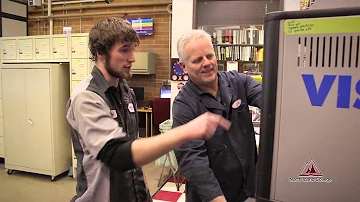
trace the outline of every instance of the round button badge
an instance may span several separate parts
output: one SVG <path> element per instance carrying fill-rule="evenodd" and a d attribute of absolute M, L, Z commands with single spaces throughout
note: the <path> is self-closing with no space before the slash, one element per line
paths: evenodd
<path fill-rule="evenodd" d="M 232 108 L 236 109 L 237 108 L 241 105 L 241 100 L 239 99 L 237 100 L 232 104 Z"/>

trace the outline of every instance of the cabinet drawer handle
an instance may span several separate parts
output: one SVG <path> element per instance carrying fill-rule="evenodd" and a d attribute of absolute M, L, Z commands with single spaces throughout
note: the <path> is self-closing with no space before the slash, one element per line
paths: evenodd
<path fill-rule="evenodd" d="M 31 118 L 28 118 L 27 120 L 29 124 L 33 125 L 33 121 L 32 123 Z"/>

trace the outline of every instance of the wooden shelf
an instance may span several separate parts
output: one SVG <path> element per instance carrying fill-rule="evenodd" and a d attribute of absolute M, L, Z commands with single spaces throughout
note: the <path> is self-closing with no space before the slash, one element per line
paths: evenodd
<path fill-rule="evenodd" d="M 231 46 L 242 47 L 254 47 L 263 48 L 264 45 L 260 44 L 213 44 L 213 46 L 227 47 Z"/>

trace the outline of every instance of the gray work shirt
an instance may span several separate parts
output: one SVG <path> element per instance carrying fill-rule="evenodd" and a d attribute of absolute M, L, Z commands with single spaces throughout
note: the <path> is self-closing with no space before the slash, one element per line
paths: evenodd
<path fill-rule="evenodd" d="M 125 80 L 120 80 L 117 88 L 108 83 L 99 69 L 95 66 L 90 76 L 79 83 L 73 91 L 68 102 L 66 117 L 71 127 L 71 133 L 74 150 L 77 160 L 77 193 L 71 201 L 76 202 L 142 202 L 152 201 L 151 197 L 148 190 L 145 185 L 143 174 L 140 168 L 127 169 L 127 170 L 120 172 L 110 167 L 98 159 L 98 155 L 107 143 L 118 144 L 125 144 L 138 138 L 138 125 L 135 96 L 132 90 L 130 90 Z M 125 153 L 123 159 L 114 159 L 121 164 L 131 164 L 127 167 L 133 166 L 131 155 L 131 147 L 129 143 L 127 148 L 128 152 L 120 152 L 121 154 Z M 108 154 L 109 158 L 113 156 L 110 151 Z"/>
<path fill-rule="evenodd" d="M 260 107 L 261 95 L 261 84 L 257 82 L 250 76 L 233 71 L 229 72 L 218 72 L 220 96 L 215 97 L 199 88 L 190 80 L 180 91 L 176 97 L 173 104 L 173 128 L 182 125 L 202 114 L 209 111 L 223 116 L 231 121 L 232 125 L 229 131 L 225 131 L 219 126 L 210 140 L 194 140 L 186 143 L 174 150 L 178 161 L 180 170 L 186 179 L 186 201 L 191 202 L 210 201 L 223 194 L 228 202 L 236 202 L 243 201 L 249 197 L 254 197 L 255 187 L 255 166 L 257 157 L 256 148 L 255 136 L 248 105 Z"/>

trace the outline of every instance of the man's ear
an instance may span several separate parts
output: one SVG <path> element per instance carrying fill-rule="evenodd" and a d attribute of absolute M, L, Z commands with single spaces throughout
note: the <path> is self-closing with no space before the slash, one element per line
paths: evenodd
<path fill-rule="evenodd" d="M 179 64 L 182 69 L 186 74 L 187 72 L 186 67 L 184 63 L 183 62 L 179 62 Z"/>
<path fill-rule="evenodd" d="M 101 62 L 105 63 L 106 56 L 102 55 L 98 53 L 97 54 L 97 60 Z"/>

